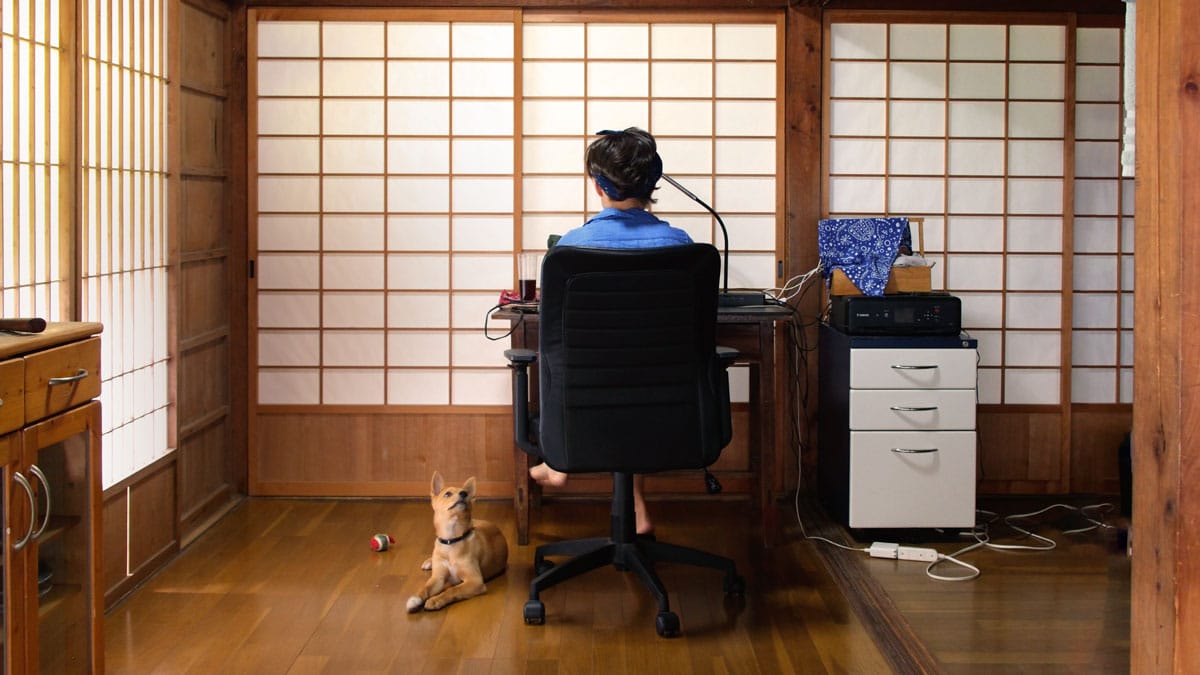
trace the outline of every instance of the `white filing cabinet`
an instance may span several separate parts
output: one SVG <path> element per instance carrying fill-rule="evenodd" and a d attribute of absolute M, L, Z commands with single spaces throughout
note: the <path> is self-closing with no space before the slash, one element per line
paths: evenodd
<path fill-rule="evenodd" d="M 832 515 L 851 528 L 971 528 L 975 521 L 976 448 L 976 340 L 954 336 L 851 336 L 824 325 L 820 336 L 819 387 L 820 403 L 819 452 L 819 486 L 823 502 Z"/>

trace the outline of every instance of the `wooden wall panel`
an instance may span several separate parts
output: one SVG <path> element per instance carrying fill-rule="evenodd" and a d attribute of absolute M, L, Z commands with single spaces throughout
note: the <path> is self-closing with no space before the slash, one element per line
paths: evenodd
<path fill-rule="evenodd" d="M 156 466 L 156 470 L 131 487 L 129 496 L 130 510 L 130 532 L 137 535 L 130 538 L 129 549 L 130 571 L 135 577 L 155 568 L 159 558 L 175 552 L 177 539 L 175 533 L 175 462 L 167 462 Z"/>
<path fill-rule="evenodd" d="M 231 440 L 229 426 L 218 419 L 215 423 L 197 429 L 188 435 L 179 448 L 179 474 L 188 478 L 179 483 L 179 501 L 184 507 L 180 509 L 181 542 L 185 545 L 201 532 L 213 518 L 225 512 L 236 496 L 228 478 L 229 472 Z"/>
<path fill-rule="evenodd" d="M 169 456 L 148 467 L 128 481 L 109 490 L 103 505 L 103 577 L 105 605 L 110 607 L 135 588 L 174 556 L 179 550 L 175 521 L 175 457 Z"/>
<path fill-rule="evenodd" d="M 220 178 L 207 178 L 199 176 L 192 176 L 182 186 L 180 211 L 188 215 L 181 220 L 180 245 L 182 250 L 193 251 L 221 250 L 230 247 L 229 228 L 225 223 L 225 213 L 228 209 L 228 191 L 224 180 Z M 228 298 L 220 298 L 223 302 Z"/>
<path fill-rule="evenodd" d="M 224 130 L 223 99 L 211 93 L 186 90 L 181 95 L 182 151 L 185 170 L 196 172 L 224 172 L 224 151 L 223 138 Z"/>
<path fill-rule="evenodd" d="M 228 300 L 228 274 L 227 261 L 222 258 L 212 258 L 183 263 L 180 285 L 182 301 L 195 310 L 180 317 L 182 334 L 193 336 L 205 335 L 214 331 L 222 331 L 228 328 L 230 307 Z"/>
<path fill-rule="evenodd" d="M 249 488 L 252 495 L 424 497 L 434 469 L 453 481 L 476 476 L 482 497 L 511 497 L 513 492 L 512 465 L 513 452 L 511 412 L 501 411 L 472 414 L 406 413 L 261 413 L 251 460 L 258 463 L 258 481 Z M 734 417 L 735 439 L 712 469 L 717 476 L 730 475 L 725 492 L 747 492 L 749 483 L 745 480 L 747 411 L 741 409 Z M 697 478 L 689 484 L 676 479 L 655 481 L 660 492 L 696 492 L 703 482 Z M 587 481 L 573 481 L 562 492 L 574 494 L 603 492 L 609 488 Z"/>
<path fill-rule="evenodd" d="M 123 595 L 123 588 L 129 583 L 126 575 L 128 525 L 126 517 L 128 509 L 128 492 L 124 488 L 113 492 L 104 502 L 102 508 L 102 568 L 104 593 L 106 597 Z"/>
<path fill-rule="evenodd" d="M 229 401 L 228 347 L 226 341 L 215 341 L 192 350 L 181 356 L 180 365 L 178 414 L 180 428 L 184 429 L 216 413 L 227 409 Z"/>
<path fill-rule="evenodd" d="M 226 86 L 224 69 L 212 67 L 226 59 L 227 45 L 225 40 L 226 24 L 226 17 L 206 11 L 201 8 L 185 4 L 181 7 L 180 18 L 180 32 L 187 35 L 187 39 L 181 41 L 180 50 L 181 57 L 180 72 L 182 79 L 190 85 L 213 91 L 225 90 Z"/>
<path fill-rule="evenodd" d="M 1117 457 L 1120 443 L 1132 427 L 1132 412 L 1129 406 L 1077 406 L 1072 414 L 1071 480 L 1070 492 L 1109 495 L 1119 495 L 1120 489 Z"/>
<path fill-rule="evenodd" d="M 1058 411 L 1042 412 L 1017 410 L 1011 411 L 989 407 L 978 410 L 977 427 L 980 446 L 979 469 L 981 493 L 1060 493 L 1067 489 L 1066 454 L 1061 451 L 1062 415 Z"/>

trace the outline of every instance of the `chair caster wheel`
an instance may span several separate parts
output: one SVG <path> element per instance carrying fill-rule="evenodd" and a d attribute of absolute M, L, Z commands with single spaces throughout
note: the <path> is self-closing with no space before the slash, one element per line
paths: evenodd
<path fill-rule="evenodd" d="M 524 607 L 524 622 L 528 625 L 540 625 L 544 624 L 545 618 L 545 611 L 544 604 L 537 600 L 529 600 Z"/>
<path fill-rule="evenodd" d="M 667 638 L 678 637 L 680 634 L 680 625 L 678 616 L 674 613 L 669 611 L 659 612 L 656 617 L 656 631 L 659 636 Z"/>
<path fill-rule="evenodd" d="M 555 567 L 555 562 L 543 559 L 535 561 L 534 568 L 535 576 L 539 576 Z"/>
<path fill-rule="evenodd" d="M 742 596 L 745 594 L 746 586 L 744 578 L 739 575 L 733 574 L 726 577 L 724 583 L 724 591 L 726 595 L 733 596 Z"/>

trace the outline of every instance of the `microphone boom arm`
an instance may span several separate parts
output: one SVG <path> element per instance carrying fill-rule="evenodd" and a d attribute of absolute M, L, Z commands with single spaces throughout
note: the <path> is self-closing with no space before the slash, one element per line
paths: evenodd
<path fill-rule="evenodd" d="M 666 181 L 701 206 L 711 214 L 719 225 L 723 239 L 722 267 L 723 277 L 722 285 L 725 293 L 728 293 L 728 281 L 729 243 L 728 232 L 724 223 L 720 216 L 715 210 L 696 195 L 687 189 L 670 176 L 664 173 L 661 178 Z"/>

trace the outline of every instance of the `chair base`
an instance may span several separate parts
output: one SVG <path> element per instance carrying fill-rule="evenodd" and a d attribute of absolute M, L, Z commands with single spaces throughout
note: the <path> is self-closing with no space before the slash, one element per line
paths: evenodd
<path fill-rule="evenodd" d="M 662 637 L 673 637 L 679 635 L 679 619 L 670 609 L 667 590 L 653 568 L 659 562 L 693 565 L 725 572 L 724 591 L 732 596 L 744 594 L 745 584 L 731 559 L 689 547 L 659 542 L 651 536 L 636 535 L 632 493 L 632 474 L 614 473 L 612 535 L 608 537 L 582 539 L 551 543 L 536 547 L 534 564 L 536 576 L 530 584 L 530 598 L 523 611 L 526 624 L 536 625 L 544 622 L 544 606 L 540 600 L 540 592 L 594 569 L 610 565 L 621 571 L 633 570 L 657 601 L 656 632 Z M 545 559 L 549 556 L 572 556 L 558 565 Z"/>

